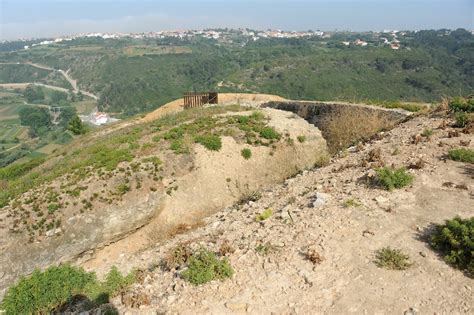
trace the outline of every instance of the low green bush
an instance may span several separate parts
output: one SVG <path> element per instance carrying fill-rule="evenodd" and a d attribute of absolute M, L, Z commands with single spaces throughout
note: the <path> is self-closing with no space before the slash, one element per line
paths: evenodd
<path fill-rule="evenodd" d="M 205 249 L 200 249 L 200 250 L 192 254 L 188 261 L 188 268 L 181 273 L 181 277 L 195 285 L 203 284 L 213 280 L 223 280 L 232 276 L 234 272 L 227 258 L 219 259 L 216 254 Z"/>
<path fill-rule="evenodd" d="M 195 138 L 195 142 L 200 144 L 202 145 L 209 150 L 214 151 L 218 151 L 221 149 L 222 145 L 221 138 L 216 135 L 208 134 L 206 135 L 200 135 Z"/>
<path fill-rule="evenodd" d="M 468 115 L 464 112 L 456 112 L 455 115 L 455 127 L 462 128 L 466 126 L 469 120 Z"/>
<path fill-rule="evenodd" d="M 75 296 L 81 295 L 85 296 L 92 301 L 95 305 L 100 304 L 107 303 L 109 297 L 115 295 L 122 290 L 135 281 L 135 273 L 131 273 L 124 277 L 114 266 L 109 273 L 104 282 L 98 281 L 94 273 L 88 272 L 81 268 L 68 265 L 62 265 L 57 267 L 50 267 L 43 271 L 35 270 L 30 276 L 20 278 L 17 284 L 9 288 L 0 306 L 0 309 L 4 310 L 7 315 L 30 314 L 48 314 L 58 309 L 59 307 L 72 301 Z"/>
<path fill-rule="evenodd" d="M 303 135 L 299 135 L 301 136 L 297 136 L 297 140 L 301 143 L 304 143 L 306 141 L 306 137 Z"/>
<path fill-rule="evenodd" d="M 474 98 L 470 98 L 456 97 L 449 102 L 449 107 L 452 112 L 474 112 Z"/>
<path fill-rule="evenodd" d="M 247 160 L 251 158 L 252 154 L 251 150 L 247 148 L 245 148 L 241 150 L 241 154 L 243 158 Z"/>
<path fill-rule="evenodd" d="M 436 225 L 434 230 L 430 237 L 429 244 L 435 249 L 441 252 L 446 262 L 462 270 L 466 271 L 469 276 L 474 277 L 474 217 L 467 219 L 463 219 L 459 217 L 456 217 L 450 220 L 446 220 L 445 224 L 441 225 Z"/>
<path fill-rule="evenodd" d="M 387 190 L 392 191 L 390 190 L 402 188 L 411 184 L 414 179 L 414 176 L 408 173 L 405 168 L 394 169 L 387 167 L 383 167 L 385 168 L 380 168 L 376 170 L 375 184 L 382 187 Z"/>
<path fill-rule="evenodd" d="M 270 127 L 265 127 L 261 129 L 259 133 L 262 138 L 270 140 L 276 140 L 280 139 L 280 135 L 274 128 Z"/>
<path fill-rule="evenodd" d="M 273 210 L 270 208 L 268 208 L 265 210 L 260 214 L 256 216 L 256 221 L 259 222 L 266 220 L 272 216 L 273 214 Z"/>
<path fill-rule="evenodd" d="M 474 164 L 474 150 L 470 149 L 463 148 L 459 148 L 457 149 L 453 149 L 448 152 L 448 154 L 449 158 L 455 161 L 457 161 Z"/>
<path fill-rule="evenodd" d="M 399 249 L 393 249 L 389 247 L 385 247 L 377 251 L 376 254 L 375 263 L 378 267 L 393 270 L 405 270 L 413 264 L 409 260 L 409 256 L 405 254 Z"/>
<path fill-rule="evenodd" d="M 87 272 L 79 268 L 66 265 L 58 267 L 51 267 L 42 272 L 36 269 L 30 277 L 22 277 L 17 284 L 8 290 L 0 307 L 7 312 L 5 314 L 33 314 L 40 313 L 45 314 L 71 300 L 73 296 L 84 293 L 88 286 L 96 282 L 96 278 L 94 274 Z"/>

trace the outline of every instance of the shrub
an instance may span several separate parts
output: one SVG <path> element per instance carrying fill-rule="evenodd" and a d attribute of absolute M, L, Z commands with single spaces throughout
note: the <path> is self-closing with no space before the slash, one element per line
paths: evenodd
<path fill-rule="evenodd" d="M 413 264 L 409 260 L 409 256 L 405 254 L 399 249 L 393 249 L 389 247 L 385 247 L 377 251 L 376 254 L 375 263 L 378 267 L 393 270 L 405 270 Z"/>
<path fill-rule="evenodd" d="M 265 127 L 261 129 L 259 133 L 262 138 L 269 140 L 275 139 L 276 140 L 280 139 L 280 135 L 274 128 L 270 127 Z"/>
<path fill-rule="evenodd" d="M 203 284 L 213 280 L 223 280 L 232 276 L 234 272 L 231 266 L 226 258 L 219 260 L 216 254 L 205 249 L 201 249 L 194 253 L 189 259 L 188 268 L 181 273 L 181 277 L 195 285 Z"/>
<path fill-rule="evenodd" d="M 306 141 L 306 137 L 303 135 L 299 135 L 301 136 L 297 136 L 297 140 L 301 143 L 304 143 Z"/>
<path fill-rule="evenodd" d="M 126 193 L 130 190 L 130 186 L 128 184 L 124 183 L 117 185 L 117 191 L 119 195 L 124 195 Z"/>
<path fill-rule="evenodd" d="M 425 128 L 421 135 L 424 137 L 427 137 L 428 138 L 432 136 L 433 132 L 433 130 L 429 128 L 426 129 Z"/>
<path fill-rule="evenodd" d="M 474 164 L 474 150 L 470 149 L 462 148 L 457 148 L 459 149 L 454 149 L 449 151 L 448 154 L 449 158 L 455 161 L 457 161 L 469 163 Z"/>
<path fill-rule="evenodd" d="M 459 217 L 454 218 L 446 221 L 444 225 L 436 225 L 429 241 L 431 246 L 442 253 L 446 262 L 462 270 L 464 270 L 472 277 L 474 277 L 474 217 L 467 219 L 463 219 Z"/>
<path fill-rule="evenodd" d="M 74 267 L 67 265 L 57 267 L 50 267 L 43 272 L 35 270 L 31 276 L 20 278 L 19 282 L 8 290 L 5 296 L 1 306 L 6 312 L 6 314 L 32 314 L 41 313 L 45 314 L 71 300 L 73 296 L 84 293 L 87 287 L 94 284 L 96 280 L 94 273 L 89 273 L 80 268 Z"/>
<path fill-rule="evenodd" d="M 221 149 L 222 145 L 221 139 L 219 136 L 215 135 L 208 134 L 206 135 L 200 135 L 195 138 L 195 142 L 198 143 L 202 145 L 209 150 L 214 151 L 218 151 Z"/>
<path fill-rule="evenodd" d="M 462 128 L 466 126 L 468 122 L 468 115 L 464 112 L 458 112 L 456 113 L 455 114 L 455 127 L 457 127 Z"/>
<path fill-rule="evenodd" d="M 413 175 L 409 174 L 404 168 L 395 169 L 384 167 L 385 168 L 380 168 L 376 170 L 377 177 L 376 175 L 375 183 L 385 189 L 390 191 L 394 189 L 399 189 L 411 184 L 414 178 Z"/>
<path fill-rule="evenodd" d="M 188 245 L 184 244 L 185 243 L 180 243 L 174 248 L 169 251 L 165 257 L 162 263 L 163 267 L 168 270 L 171 270 L 177 268 L 186 263 L 191 256 L 192 254 L 191 250 Z"/>
<path fill-rule="evenodd" d="M 247 148 L 245 148 L 241 150 L 241 154 L 243 158 L 247 160 L 251 158 L 252 154 L 251 150 Z"/>
<path fill-rule="evenodd" d="M 470 98 L 456 97 L 449 102 L 449 107 L 452 112 L 474 112 L 474 98 Z"/>
<path fill-rule="evenodd" d="M 79 295 L 86 296 L 95 305 L 107 303 L 110 296 L 113 296 L 120 292 L 135 281 L 135 273 L 133 272 L 124 277 L 114 266 L 107 275 L 104 282 L 99 282 L 93 272 L 86 272 L 83 268 L 66 265 L 57 266 L 49 267 L 45 271 L 35 270 L 32 275 L 20 278 L 17 284 L 9 288 L 0 307 L 8 314 L 48 314 L 62 306 L 72 301 L 74 297 Z"/>
<path fill-rule="evenodd" d="M 266 220 L 272 216 L 273 214 L 273 210 L 270 208 L 268 208 L 260 214 L 256 216 L 256 221 L 259 222 Z"/>
<path fill-rule="evenodd" d="M 171 141 L 170 148 L 173 151 L 177 154 L 189 153 L 188 152 L 188 150 L 184 143 L 182 139 L 175 139 Z"/>

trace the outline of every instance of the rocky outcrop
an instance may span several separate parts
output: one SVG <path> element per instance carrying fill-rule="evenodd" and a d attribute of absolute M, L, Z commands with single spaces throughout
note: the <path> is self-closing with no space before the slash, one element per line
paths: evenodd
<path fill-rule="evenodd" d="M 194 145 L 191 154 L 178 156 L 172 153 L 166 157 L 160 156 L 168 169 L 158 183 L 146 173 L 136 172 L 133 176 L 141 175 L 140 188 L 134 188 L 122 195 L 117 203 L 101 203 L 89 210 L 79 212 L 81 203 L 74 207 L 71 201 L 66 208 L 61 210 L 67 215 L 60 228 L 49 230 L 42 239 L 31 242 L 25 232 L 13 233 L 9 228 L 11 219 L 4 208 L 0 214 L 0 249 L 0 290 L 4 290 L 20 276 L 31 273 L 35 268 L 42 268 L 62 262 L 75 262 L 81 257 L 82 262 L 92 257 L 101 262 L 105 261 L 112 262 L 124 252 L 129 254 L 146 247 L 150 240 L 150 226 L 154 228 L 155 233 L 163 233 L 182 224 L 192 224 L 213 213 L 233 204 L 253 191 L 261 190 L 326 160 L 328 156 L 326 142 L 318 129 L 304 120 L 284 111 L 263 108 L 264 114 L 270 118 L 269 123 L 282 135 L 282 139 L 270 146 L 252 146 L 238 142 L 232 137 L 222 137 L 222 147 L 220 151 L 210 151 L 199 145 Z M 100 192 L 107 185 L 115 187 L 124 174 L 118 174 L 104 182 L 100 182 L 93 174 L 81 184 L 87 188 L 80 197 L 84 200 L 93 200 L 94 193 Z M 240 153 L 243 148 L 250 148 L 253 156 L 246 161 Z M 297 136 L 304 136 L 305 142 L 297 141 Z M 59 180 L 51 186 L 61 187 Z M 157 148 L 156 154 L 161 154 L 161 150 Z"/>

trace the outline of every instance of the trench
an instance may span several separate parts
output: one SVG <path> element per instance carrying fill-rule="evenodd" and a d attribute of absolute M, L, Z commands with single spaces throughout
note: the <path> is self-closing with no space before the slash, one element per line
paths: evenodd
<path fill-rule="evenodd" d="M 321 131 L 322 135 L 326 140 L 331 153 L 335 153 L 343 149 L 360 141 L 369 139 L 379 132 L 389 130 L 410 118 L 413 113 L 400 109 L 391 109 L 374 106 L 337 102 L 299 101 L 271 101 L 260 105 L 264 107 L 292 112 L 315 126 Z"/>

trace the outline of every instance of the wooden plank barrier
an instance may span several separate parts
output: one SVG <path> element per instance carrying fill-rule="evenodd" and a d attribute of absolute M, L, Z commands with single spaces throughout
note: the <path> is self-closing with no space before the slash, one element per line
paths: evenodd
<path fill-rule="evenodd" d="M 206 104 L 218 104 L 218 93 L 216 92 L 186 92 L 183 97 L 184 101 L 184 109 L 188 109 L 192 108 L 201 107 Z"/>

